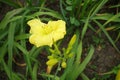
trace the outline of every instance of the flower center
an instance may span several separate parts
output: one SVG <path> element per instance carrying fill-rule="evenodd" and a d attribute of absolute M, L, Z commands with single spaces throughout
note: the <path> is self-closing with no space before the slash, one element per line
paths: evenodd
<path fill-rule="evenodd" d="M 47 35 L 51 33 L 53 30 L 51 26 L 46 25 L 44 26 L 43 27 L 43 34 Z"/>

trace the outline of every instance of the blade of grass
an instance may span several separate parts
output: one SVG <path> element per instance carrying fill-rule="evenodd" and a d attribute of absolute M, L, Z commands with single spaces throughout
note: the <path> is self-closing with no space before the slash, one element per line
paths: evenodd
<path fill-rule="evenodd" d="M 0 33 L 0 41 L 2 41 L 2 40 L 6 35 L 7 37 L 8 31 L 7 30 L 2 30 Z"/>
<path fill-rule="evenodd" d="M 76 59 L 76 63 L 80 63 L 82 51 L 82 41 L 80 41 L 80 42 L 77 49 Z"/>
<path fill-rule="evenodd" d="M 2 29 L 6 28 L 8 23 L 9 23 L 11 18 L 13 18 L 14 15 L 15 17 L 15 15 L 20 13 L 25 9 L 23 8 L 18 8 L 20 9 L 15 9 L 7 13 L 0 23 L 0 29 Z"/>
<path fill-rule="evenodd" d="M 4 56 L 5 56 L 7 52 L 6 47 L 7 49 L 7 40 L 0 48 L 1 53 L 0 54 L 0 64 L 1 62 L 4 58 Z"/>
<path fill-rule="evenodd" d="M 32 75 L 33 73 L 33 77 L 34 79 L 32 80 L 37 80 L 37 74 L 38 64 L 36 62 L 33 68 L 33 72 Z"/>
<path fill-rule="evenodd" d="M 21 34 L 16 36 L 15 35 L 15 40 L 17 40 L 28 39 L 30 35 L 31 34 Z"/>
<path fill-rule="evenodd" d="M 80 15 L 81 11 L 82 7 L 81 9 L 82 0 L 77 0 L 78 2 L 77 1 L 78 8 L 76 13 L 76 17 L 78 17 L 79 18 L 81 14 Z"/>
<path fill-rule="evenodd" d="M 98 14 L 91 19 L 95 20 L 108 20 L 114 16 L 113 14 L 105 13 L 101 14 Z M 120 18 L 118 17 L 117 19 L 117 17 L 114 19 L 112 19 L 112 22 L 120 22 Z"/>
<path fill-rule="evenodd" d="M 51 16 L 55 18 L 60 19 L 62 18 L 61 15 L 57 14 L 59 13 L 49 12 L 37 12 L 32 15 L 29 16 L 33 17 L 45 15 Z"/>
<path fill-rule="evenodd" d="M 24 53 L 24 55 L 29 54 L 29 52 L 23 47 L 18 43 L 14 41 L 14 46 L 18 48 L 18 49 Z"/>
<path fill-rule="evenodd" d="M 101 0 L 99 1 L 100 3 L 92 8 L 91 11 L 93 10 L 95 11 L 92 12 L 91 16 L 92 18 L 95 14 L 96 15 L 97 12 L 102 8 L 104 4 L 108 2 L 108 0 Z M 94 9 L 95 9 L 96 10 L 94 10 Z"/>
<path fill-rule="evenodd" d="M 63 7 L 63 0 L 60 0 L 59 2 L 61 14 L 62 14 L 64 20 L 67 22 L 67 17 L 66 19 L 65 13 Z"/>
<path fill-rule="evenodd" d="M 91 45 L 90 50 L 87 56 L 84 60 L 78 67 L 79 68 L 74 69 L 73 74 L 72 74 L 70 79 L 68 80 L 76 80 L 77 78 L 80 74 L 85 68 L 88 63 L 92 57 L 92 56 L 94 52 L 94 47 L 92 46 Z"/>
<path fill-rule="evenodd" d="M 110 42 L 116 50 L 116 51 L 120 53 L 119 49 L 117 48 L 114 42 L 106 30 L 105 31 L 104 25 L 103 25 L 96 20 L 93 21 L 100 27 L 100 28 L 104 33 Z"/>
<path fill-rule="evenodd" d="M 81 76 L 83 80 L 91 80 L 83 73 L 81 73 L 80 76 Z"/>
<path fill-rule="evenodd" d="M 87 18 L 82 31 L 81 35 L 81 39 L 82 41 L 84 37 L 88 27 L 89 21 L 89 17 Z"/>
<path fill-rule="evenodd" d="M 12 74 L 9 68 L 6 64 L 4 60 L 2 60 L 2 63 L 4 67 L 4 69 L 9 79 L 9 80 L 21 80 L 21 78 L 16 74 L 12 72 Z M 14 79 L 11 79 L 11 74 L 13 78 Z"/>
<path fill-rule="evenodd" d="M 25 16 L 31 11 L 28 9 L 26 9 L 24 13 L 23 12 L 22 17 L 20 21 L 19 20 L 20 26 L 20 33 L 18 34 L 22 34 L 25 33 L 26 28 L 24 24 L 25 22 Z M 26 49 L 26 42 L 23 38 L 22 40 L 20 40 L 21 45 Z"/>
<path fill-rule="evenodd" d="M 120 6 L 119 2 L 118 5 L 115 5 L 109 7 L 112 8 L 120 7 Z"/>
<path fill-rule="evenodd" d="M 11 74 L 12 74 L 12 63 L 13 51 L 14 38 L 15 28 L 16 24 L 13 22 L 11 23 L 10 24 L 8 34 L 8 64 L 10 71 Z M 11 76 L 11 80 L 12 78 L 13 80 L 12 75 Z"/>
<path fill-rule="evenodd" d="M 115 15 L 106 21 L 103 25 L 104 26 L 105 26 L 112 21 L 113 21 L 119 18 L 118 22 L 120 20 L 119 16 L 120 18 L 120 13 L 119 13 Z"/>
<path fill-rule="evenodd" d="M 32 6 L 32 2 L 33 4 L 32 0 L 25 0 L 28 5 L 28 6 Z"/>
<path fill-rule="evenodd" d="M 55 79 L 54 79 L 54 75 L 51 75 L 51 74 L 45 74 L 44 72 L 43 74 L 40 74 L 41 76 L 43 76 L 43 77 L 48 77 L 48 78 L 51 78 L 49 80 L 60 80 L 60 78 L 57 76 L 55 77 Z M 47 80 L 48 80 L 48 79 Z"/>
<path fill-rule="evenodd" d="M 32 79 L 33 80 L 34 80 L 34 78 L 32 72 L 32 68 L 31 64 L 30 55 L 27 53 L 25 56 L 26 63 L 30 74 Z"/>
<path fill-rule="evenodd" d="M 30 55 L 35 58 L 39 55 L 43 48 L 39 48 L 32 53 Z"/>
<path fill-rule="evenodd" d="M 82 8 L 81 14 L 81 18 L 82 16 L 83 18 L 86 11 L 86 9 L 90 0 L 84 0 L 84 3 L 82 4 L 84 4 Z"/>
<path fill-rule="evenodd" d="M 25 58 L 28 69 L 32 78 L 32 80 L 34 80 L 34 78 L 32 72 L 32 68 L 31 64 L 30 55 L 28 51 L 22 46 L 16 42 L 14 42 L 14 45 L 24 53 Z"/>
<path fill-rule="evenodd" d="M 5 71 L 9 79 L 12 80 L 11 77 L 12 73 L 11 75 L 11 72 L 7 66 L 4 60 L 2 60 L 2 63 Z"/>
<path fill-rule="evenodd" d="M 19 4 L 14 1 L 10 0 L 0 0 L 0 2 L 2 2 L 9 5 L 9 6 L 13 6 L 11 7 L 17 8 L 21 7 Z"/>

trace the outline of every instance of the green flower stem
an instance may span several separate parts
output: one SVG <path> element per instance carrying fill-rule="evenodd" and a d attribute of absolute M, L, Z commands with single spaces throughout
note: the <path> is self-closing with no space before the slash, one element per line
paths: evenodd
<path fill-rule="evenodd" d="M 60 62 L 59 60 L 58 65 L 56 72 L 54 76 L 54 80 L 55 80 L 57 75 L 60 70 L 61 67 L 60 66 L 61 60 Z"/>
<path fill-rule="evenodd" d="M 57 54 L 61 54 L 60 50 L 59 50 L 57 45 L 56 44 L 55 42 L 54 44 L 53 44 L 57 53 Z"/>

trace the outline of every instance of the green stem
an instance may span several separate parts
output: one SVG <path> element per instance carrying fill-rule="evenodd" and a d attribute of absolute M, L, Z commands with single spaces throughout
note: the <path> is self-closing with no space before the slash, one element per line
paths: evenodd
<path fill-rule="evenodd" d="M 57 54 L 61 54 L 61 53 L 57 45 L 56 44 L 55 42 L 54 44 L 53 44 L 57 53 Z"/>
<path fill-rule="evenodd" d="M 25 55 L 27 64 L 30 74 L 32 78 L 32 80 L 34 80 L 34 78 L 32 74 L 32 68 L 30 60 L 30 57 L 28 53 Z"/>
<path fill-rule="evenodd" d="M 55 79 L 57 75 L 60 70 L 61 66 L 60 68 L 60 63 L 62 62 L 58 62 L 58 66 L 56 72 L 54 76 L 54 80 L 55 80 Z"/>

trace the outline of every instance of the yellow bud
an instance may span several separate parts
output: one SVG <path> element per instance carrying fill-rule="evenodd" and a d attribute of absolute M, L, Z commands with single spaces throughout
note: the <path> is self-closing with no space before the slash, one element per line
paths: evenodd
<path fill-rule="evenodd" d="M 49 75 L 51 71 L 53 66 L 48 66 L 47 68 L 47 72 Z"/>
<path fill-rule="evenodd" d="M 63 67 L 61 68 L 66 68 L 66 62 L 64 62 L 66 61 L 62 62 L 61 66 Z"/>
<path fill-rule="evenodd" d="M 114 80 L 120 80 L 120 70 L 119 70 L 116 76 L 116 79 Z"/>
<path fill-rule="evenodd" d="M 70 41 L 68 46 L 73 46 L 74 42 L 75 44 L 76 38 L 76 34 L 74 34 Z"/>
<path fill-rule="evenodd" d="M 49 58 L 47 59 L 51 59 L 55 58 L 51 55 L 47 57 Z"/>
<path fill-rule="evenodd" d="M 74 43 L 75 43 L 76 39 L 76 34 L 74 34 L 69 43 L 68 46 L 66 53 L 68 54 L 72 48 Z"/>
<path fill-rule="evenodd" d="M 73 57 L 73 53 L 69 53 L 71 54 L 68 55 L 70 58 Z"/>
<path fill-rule="evenodd" d="M 57 62 L 58 64 L 58 60 L 53 58 L 53 59 L 48 60 L 46 63 L 48 66 L 54 66 Z"/>
<path fill-rule="evenodd" d="M 45 63 L 48 65 L 47 70 L 48 75 L 51 71 L 54 65 L 58 63 L 58 60 L 54 58 L 49 60 Z"/>

